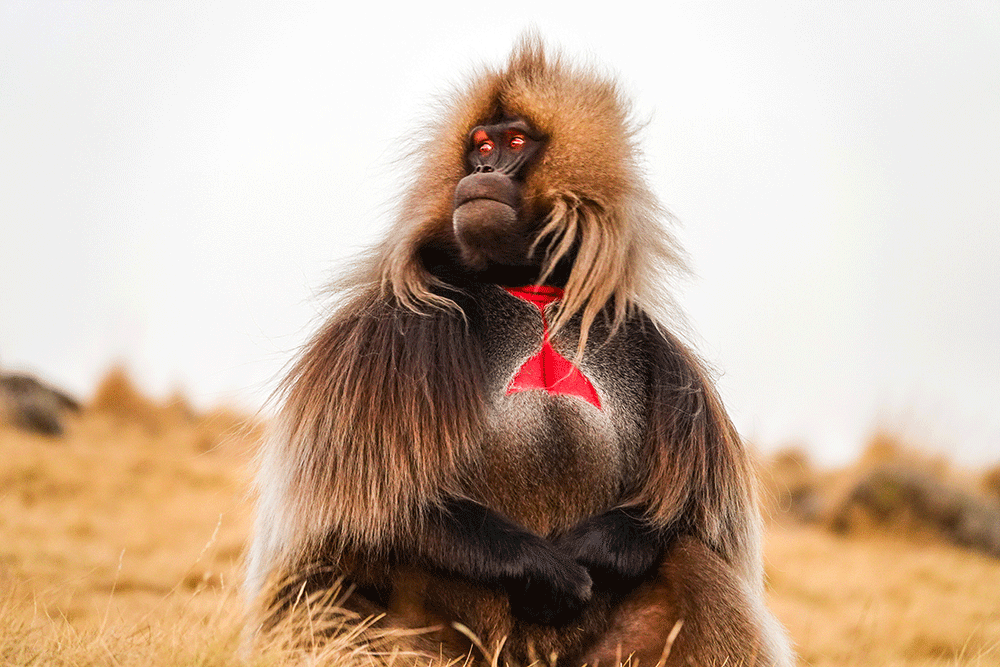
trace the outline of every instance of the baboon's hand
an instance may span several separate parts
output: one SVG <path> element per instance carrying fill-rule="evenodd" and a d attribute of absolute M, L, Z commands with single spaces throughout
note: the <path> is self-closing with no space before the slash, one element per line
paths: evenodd
<path fill-rule="evenodd" d="M 637 510 L 619 508 L 586 520 L 556 540 L 555 544 L 559 550 L 587 568 L 597 586 L 605 587 L 631 583 L 645 575 L 656 563 L 663 549 L 663 536 L 647 524 Z"/>
<path fill-rule="evenodd" d="M 537 623 L 554 624 L 569 620 L 580 611 L 590 598 L 592 581 L 587 569 L 547 540 L 529 531 L 484 505 L 465 499 L 455 498 L 429 516 L 427 533 L 419 553 L 428 565 L 492 586 L 499 586 L 509 595 L 513 612 L 522 619 Z"/>
<path fill-rule="evenodd" d="M 508 587 L 512 612 L 521 619 L 531 622 L 545 624 L 560 624 L 568 621 L 580 613 L 591 597 L 592 580 L 586 568 L 564 553 L 553 548 L 550 543 L 539 538 L 526 552 L 520 563 L 522 572 Z"/>

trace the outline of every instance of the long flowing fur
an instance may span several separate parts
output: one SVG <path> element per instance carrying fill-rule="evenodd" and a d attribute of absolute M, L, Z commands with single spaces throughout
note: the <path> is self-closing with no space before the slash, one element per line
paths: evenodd
<path fill-rule="evenodd" d="M 739 570 L 749 582 L 762 582 L 760 559 L 760 530 L 754 470 L 748 451 L 724 410 L 721 400 L 698 359 L 674 335 L 658 330 L 662 343 L 655 348 L 650 404 L 670 409 L 651 409 L 645 435 L 644 470 L 640 476 L 641 484 L 635 495 L 635 503 L 649 508 L 650 519 L 662 526 L 675 526 L 679 532 L 694 534 Z"/>
<path fill-rule="evenodd" d="M 336 556 L 330 551 L 352 546 L 378 548 L 407 543 L 421 529 L 421 509 L 440 500 L 451 488 L 460 467 L 471 459 L 482 420 L 481 378 L 475 372 L 483 367 L 474 345 L 462 343 L 469 333 L 459 312 L 440 312 L 430 316 L 395 306 L 393 296 L 370 289 L 352 297 L 310 343 L 282 386 L 284 406 L 260 460 L 257 544 L 250 557 L 248 588 L 260 590 L 269 564 L 280 570 L 308 561 L 322 549 L 327 557 Z M 365 508 L 354 513 L 343 508 Z"/>

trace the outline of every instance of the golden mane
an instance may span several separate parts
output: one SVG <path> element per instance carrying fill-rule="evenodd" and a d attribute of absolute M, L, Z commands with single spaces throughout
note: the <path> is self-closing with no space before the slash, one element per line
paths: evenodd
<path fill-rule="evenodd" d="M 421 156 L 415 178 L 399 207 L 400 213 L 383 243 L 376 249 L 375 261 L 354 284 L 375 282 L 410 310 L 456 306 L 438 291 L 443 284 L 422 265 L 418 252 L 423 244 L 433 242 L 448 246 L 452 242 L 452 191 L 466 172 L 464 140 L 471 128 L 495 115 L 499 110 L 522 117 L 547 137 L 545 152 L 525 183 L 525 199 L 548 213 L 535 240 L 533 251 L 543 253 L 541 283 L 551 274 L 557 263 L 573 251 L 575 259 L 552 330 L 557 330 L 581 313 L 582 349 L 591 323 L 610 302 L 616 327 L 631 309 L 642 309 L 658 320 L 672 306 L 662 278 L 685 270 L 681 251 L 663 224 L 670 219 L 647 185 L 640 169 L 641 155 L 635 140 L 637 128 L 630 105 L 613 79 L 594 68 L 574 65 L 559 54 L 548 54 L 539 37 L 523 36 L 503 68 L 478 72 L 469 86 L 458 95 L 417 153 Z"/>

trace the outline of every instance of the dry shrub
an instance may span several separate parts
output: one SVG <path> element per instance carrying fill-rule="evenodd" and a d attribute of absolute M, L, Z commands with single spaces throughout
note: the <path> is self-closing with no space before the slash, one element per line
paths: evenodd
<path fill-rule="evenodd" d="M 1000 505 L 967 491 L 943 483 L 920 471 L 898 466 L 888 466 L 872 470 L 858 482 L 840 506 L 832 519 L 832 527 L 841 532 L 857 529 L 859 525 L 874 524 L 882 528 L 889 527 L 917 533 L 925 533 L 940 537 L 954 544 L 976 549 L 995 557 L 1000 557 Z"/>
<path fill-rule="evenodd" d="M 111 418 L 113 424 L 120 428 L 138 427 L 150 435 L 157 436 L 169 433 L 187 435 L 199 451 L 209 451 L 228 442 L 240 442 L 248 439 L 256 441 L 262 435 L 263 425 L 236 409 L 227 407 L 218 407 L 202 415 L 198 414 L 184 394 L 176 392 L 164 402 L 160 403 L 150 398 L 137 388 L 124 367 L 117 365 L 109 370 L 99 384 L 89 406 L 89 411 Z"/>
<path fill-rule="evenodd" d="M 179 411 L 171 408 L 158 405 L 138 389 L 123 366 L 117 364 L 109 370 L 99 383 L 89 406 L 89 410 L 112 417 L 119 425 L 137 424 L 153 435 L 163 433 L 177 422 Z"/>
<path fill-rule="evenodd" d="M 930 456 L 900 436 L 880 428 L 871 437 L 857 463 L 843 470 L 821 471 L 814 468 L 802 448 L 788 448 L 771 457 L 762 471 L 765 506 L 772 518 L 800 523 L 820 523 L 841 534 L 888 532 L 924 539 L 933 538 L 1000 558 L 1000 466 L 979 479 L 952 468 L 940 456 Z"/>
<path fill-rule="evenodd" d="M 828 523 L 835 531 L 843 533 L 879 529 L 939 538 L 956 545 L 975 549 L 1000 558 L 1000 504 L 976 491 L 975 486 L 956 471 L 951 470 L 943 460 L 922 455 L 916 448 L 908 446 L 898 438 L 884 432 L 877 432 L 854 472 L 852 483 L 836 503 Z"/>
<path fill-rule="evenodd" d="M 60 436 L 64 432 L 68 413 L 77 413 L 80 409 L 79 403 L 66 392 L 43 382 L 32 376 L 23 374 L 0 374 L 0 420 L 23 430 L 50 436 Z"/>
<path fill-rule="evenodd" d="M 903 466 L 922 471 L 930 476 L 942 478 L 952 472 L 946 459 L 942 456 L 931 456 L 926 449 L 896 433 L 884 428 L 877 428 L 869 438 L 864 450 L 856 465 L 859 470 L 871 469 L 889 465 Z"/>

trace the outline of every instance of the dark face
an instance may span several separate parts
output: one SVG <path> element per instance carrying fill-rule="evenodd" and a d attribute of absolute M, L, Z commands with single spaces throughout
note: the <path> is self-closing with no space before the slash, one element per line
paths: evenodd
<path fill-rule="evenodd" d="M 490 125 L 478 126 L 470 132 L 467 158 L 469 173 L 458 184 L 455 191 L 453 223 L 464 263 L 471 269 L 484 270 L 490 266 L 523 266 L 532 264 L 529 251 L 536 221 L 524 210 L 521 193 L 525 175 L 540 153 L 543 143 L 541 137 L 523 120 L 515 118 Z"/>

